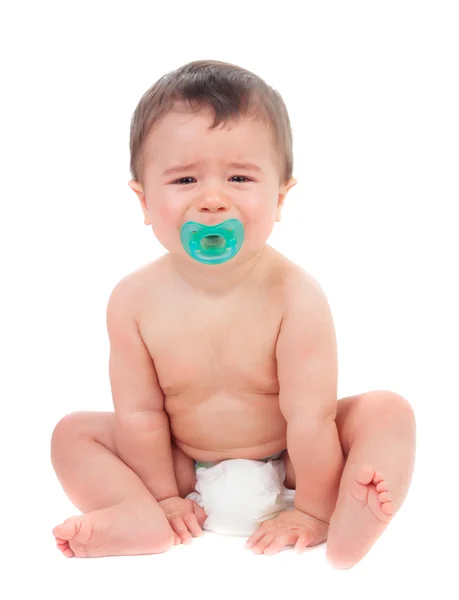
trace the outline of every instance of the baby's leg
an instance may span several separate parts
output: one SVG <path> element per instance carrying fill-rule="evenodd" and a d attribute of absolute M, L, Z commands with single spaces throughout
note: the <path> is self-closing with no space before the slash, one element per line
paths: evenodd
<path fill-rule="evenodd" d="M 71 414 L 61 420 L 54 430 L 52 438 L 52 463 L 61 484 L 72 503 L 86 514 L 70 518 L 53 530 L 59 549 L 68 557 L 94 557 L 114 555 L 150 554 L 164 552 L 174 545 L 174 533 L 159 505 L 138 476 L 117 456 L 113 441 L 113 413 L 86 413 Z"/>
<path fill-rule="evenodd" d="M 331 565 L 337 568 L 350 568 L 362 559 L 382 533 L 405 499 L 411 481 L 414 465 L 416 428 L 414 414 L 408 402 L 400 396 L 388 391 L 378 391 L 344 399 L 338 402 L 339 407 L 336 421 L 344 453 L 347 458 L 340 485 L 339 494 L 335 510 L 331 518 L 327 543 L 327 557 Z"/>

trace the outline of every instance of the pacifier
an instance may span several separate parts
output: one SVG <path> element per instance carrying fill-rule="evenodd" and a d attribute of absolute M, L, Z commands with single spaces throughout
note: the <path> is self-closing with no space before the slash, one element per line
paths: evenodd
<path fill-rule="evenodd" d="M 208 226 L 197 222 L 191 221 L 184 224 L 181 229 L 180 237 L 182 245 L 188 254 L 195 260 L 204 264 L 218 264 L 226 262 L 235 256 L 239 251 L 242 246 L 244 239 L 244 228 L 241 222 L 237 219 L 232 218 L 214 226 Z"/>

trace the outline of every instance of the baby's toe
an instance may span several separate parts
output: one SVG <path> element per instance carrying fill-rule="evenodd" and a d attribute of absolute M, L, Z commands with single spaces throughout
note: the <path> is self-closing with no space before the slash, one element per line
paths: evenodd
<path fill-rule="evenodd" d="M 390 501 L 389 495 L 387 492 L 383 492 L 379 494 L 378 498 L 381 503 L 384 503 Z"/>
<path fill-rule="evenodd" d="M 386 502 L 384 502 L 381 506 L 381 511 L 388 515 L 392 515 L 393 513 L 393 503 L 390 501 Z"/>
<path fill-rule="evenodd" d="M 383 482 L 385 478 L 384 477 L 383 473 L 380 471 L 376 471 L 376 472 L 373 478 L 373 483 L 377 484 Z"/>
<path fill-rule="evenodd" d="M 58 540 L 67 541 L 74 537 L 78 531 L 81 519 L 82 518 L 76 517 L 71 517 L 61 524 L 57 526 L 53 529 L 53 533 L 57 541 Z"/>
<path fill-rule="evenodd" d="M 388 486 L 386 482 L 385 481 L 379 482 L 376 487 L 376 490 L 379 492 L 387 492 L 388 490 Z"/>
<path fill-rule="evenodd" d="M 69 541 L 61 540 L 56 543 L 58 550 L 60 550 L 65 557 L 69 557 L 69 558 L 74 556 L 74 552 L 71 549 L 68 542 Z"/>
<path fill-rule="evenodd" d="M 359 483 L 363 485 L 367 485 L 373 480 L 374 476 L 374 470 L 371 466 L 367 465 L 363 465 L 356 473 L 355 480 Z"/>

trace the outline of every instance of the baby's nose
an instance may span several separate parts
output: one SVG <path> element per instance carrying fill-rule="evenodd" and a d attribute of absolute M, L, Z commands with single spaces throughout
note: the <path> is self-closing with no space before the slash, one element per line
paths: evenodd
<path fill-rule="evenodd" d="M 206 205 L 200 208 L 200 212 L 227 212 L 228 210 L 227 206 L 223 206 L 217 205 L 219 206 L 211 205 Z"/>
<path fill-rule="evenodd" d="M 231 200 L 228 195 L 220 191 L 213 190 L 206 193 L 204 193 L 202 197 L 198 203 L 198 210 L 220 212 L 228 210 L 231 206 Z"/>

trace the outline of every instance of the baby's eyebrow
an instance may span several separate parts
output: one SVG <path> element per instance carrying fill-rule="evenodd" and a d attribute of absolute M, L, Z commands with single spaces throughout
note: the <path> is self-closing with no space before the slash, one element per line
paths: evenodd
<path fill-rule="evenodd" d="M 194 168 L 200 165 L 200 161 L 181 165 L 175 165 L 165 170 L 162 174 L 162 176 L 168 175 L 175 174 Z M 247 162 L 233 162 L 228 163 L 228 167 L 243 169 L 251 170 L 260 172 L 262 171 L 261 167 L 253 163 Z"/>
<path fill-rule="evenodd" d="M 232 162 L 228 164 L 230 165 L 228 166 L 235 168 L 239 168 L 257 171 L 260 172 L 262 171 L 261 167 L 256 164 L 248 162 Z"/>

